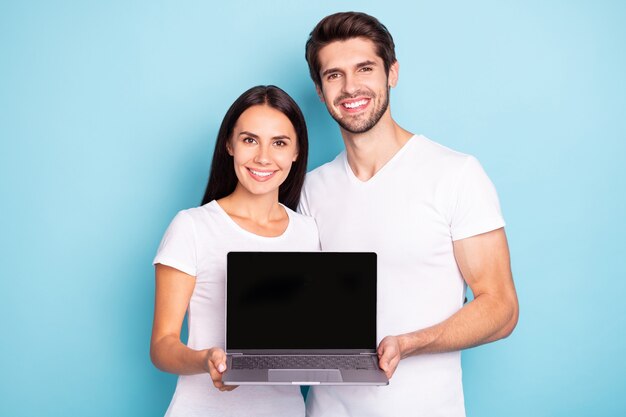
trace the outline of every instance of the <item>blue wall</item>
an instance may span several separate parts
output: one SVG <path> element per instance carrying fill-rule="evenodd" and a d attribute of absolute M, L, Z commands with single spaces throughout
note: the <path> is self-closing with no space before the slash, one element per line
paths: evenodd
<path fill-rule="evenodd" d="M 626 3 L 617 1 L 413 1 L 324 1 L 222 2 L 218 8 L 205 1 L 132 1 L 99 2 L 59 1 L 0 2 L 0 326 L 2 330 L 0 406 L 1 416 L 159 416 L 166 410 L 176 379 L 153 368 L 148 352 L 154 293 L 152 258 L 167 224 L 178 210 L 197 205 L 204 189 L 217 128 L 229 104 L 251 85 L 273 83 L 287 90 L 303 108 L 312 135 L 310 169 L 330 160 L 342 147 L 338 130 L 316 97 L 303 55 L 304 40 L 318 19 L 334 11 L 361 10 L 377 16 L 393 32 L 400 64 L 400 82 L 392 94 L 392 114 L 403 127 L 478 157 L 498 188 L 507 225 L 521 309 L 519 327 L 509 339 L 463 352 L 463 360 L 468 416 L 626 416 L 624 386 L 626 259 L 624 255 L 626 170 L 622 161 L 626 150 Z"/>

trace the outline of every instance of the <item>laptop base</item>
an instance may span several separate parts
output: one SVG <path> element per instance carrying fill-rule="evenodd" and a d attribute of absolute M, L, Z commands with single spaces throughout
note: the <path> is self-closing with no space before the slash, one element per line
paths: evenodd
<path fill-rule="evenodd" d="M 223 383 L 226 385 L 336 385 L 379 385 L 384 386 L 390 383 L 383 372 L 379 370 L 358 371 L 352 370 L 299 370 L 271 369 L 269 370 L 227 370 L 223 375 Z"/>

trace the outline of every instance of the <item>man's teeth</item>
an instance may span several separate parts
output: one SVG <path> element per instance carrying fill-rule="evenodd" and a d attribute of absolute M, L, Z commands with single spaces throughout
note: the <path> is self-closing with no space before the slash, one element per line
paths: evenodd
<path fill-rule="evenodd" d="M 250 170 L 253 174 L 258 176 L 265 177 L 269 176 L 273 173 L 272 171 L 266 172 L 261 172 L 250 169 Z"/>
<path fill-rule="evenodd" d="M 343 103 L 343 106 L 350 109 L 358 107 L 366 104 L 367 102 L 368 101 L 364 99 L 355 102 L 347 103 Z"/>

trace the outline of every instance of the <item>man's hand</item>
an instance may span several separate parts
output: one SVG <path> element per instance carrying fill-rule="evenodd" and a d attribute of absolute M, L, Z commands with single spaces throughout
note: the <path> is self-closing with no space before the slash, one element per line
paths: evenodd
<path fill-rule="evenodd" d="M 402 358 L 402 351 L 400 343 L 400 337 L 396 336 L 387 336 L 382 339 L 378 347 L 377 352 L 379 360 L 379 365 L 386 375 L 390 380 Z"/>
<path fill-rule="evenodd" d="M 217 348 L 212 348 L 207 351 L 206 358 L 206 364 L 205 368 L 212 378 L 214 386 L 221 391 L 231 391 L 238 387 L 233 385 L 225 385 L 222 381 L 222 375 L 226 370 L 226 356 L 224 350 Z"/>

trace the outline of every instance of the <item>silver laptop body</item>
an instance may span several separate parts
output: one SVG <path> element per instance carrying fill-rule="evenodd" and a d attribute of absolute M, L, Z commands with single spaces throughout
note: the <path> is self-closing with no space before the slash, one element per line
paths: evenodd
<path fill-rule="evenodd" d="M 372 252 L 230 252 L 227 257 L 226 308 L 226 338 L 227 370 L 223 376 L 224 384 L 232 385 L 388 385 L 388 380 L 378 365 L 376 350 L 376 254 Z"/>

